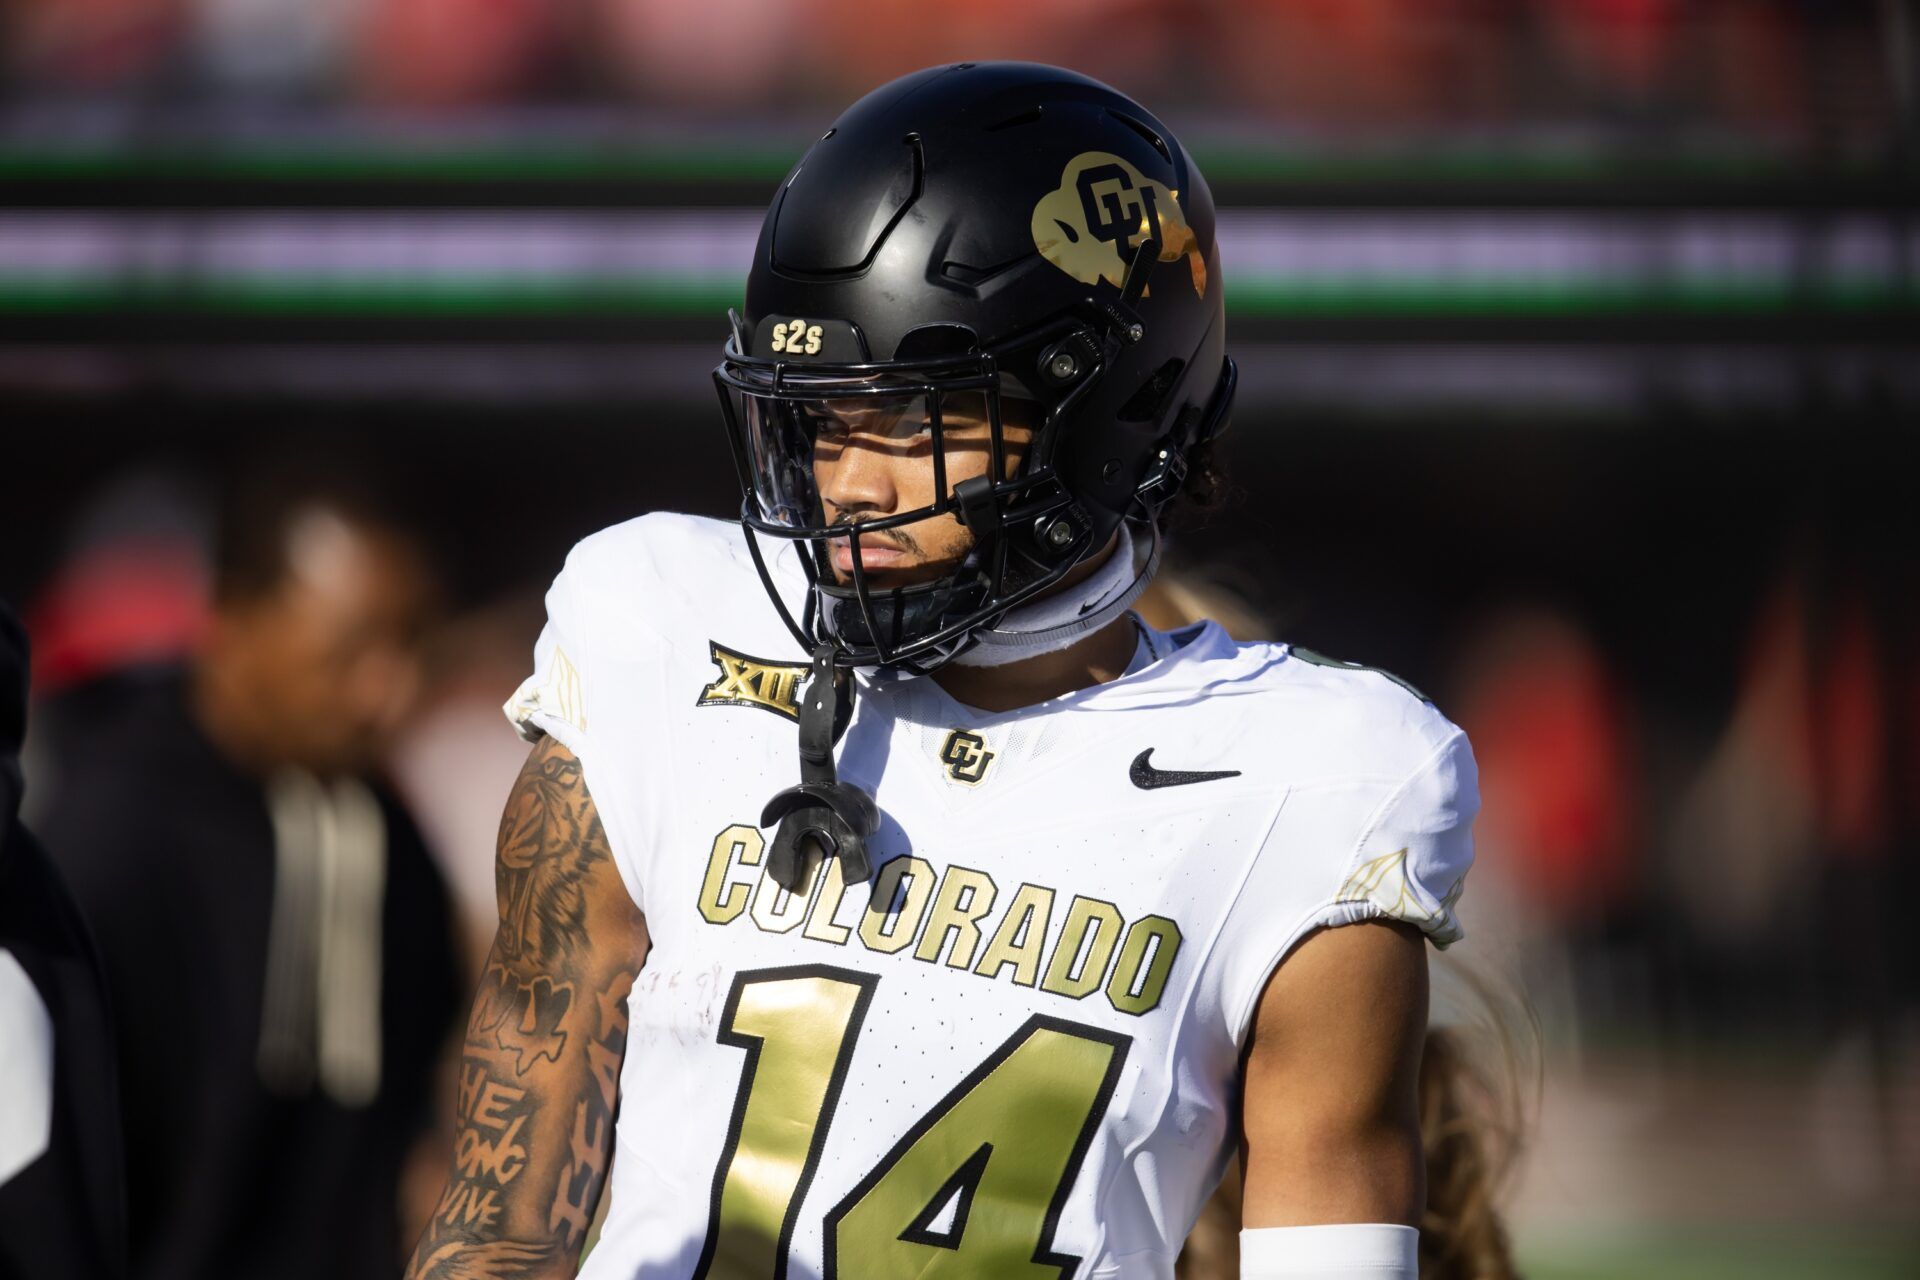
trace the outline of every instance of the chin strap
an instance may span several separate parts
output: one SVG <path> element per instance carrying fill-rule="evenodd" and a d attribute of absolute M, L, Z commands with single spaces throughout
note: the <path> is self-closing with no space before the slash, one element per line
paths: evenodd
<path fill-rule="evenodd" d="M 1159 564 L 1161 549 L 1158 528 L 1149 523 L 1143 536 L 1123 523 L 1119 528 L 1118 542 L 1106 565 L 1073 591 L 1057 592 L 1012 609 L 994 626 L 974 631 L 972 646 L 953 659 L 957 665 L 979 667 L 1001 666 L 1065 648 L 1122 616 L 1145 591 Z"/>
<path fill-rule="evenodd" d="M 832 750 L 851 720 L 855 685 L 850 673 L 835 668 L 833 646 L 822 644 L 813 649 L 810 678 L 799 715 L 800 784 L 782 791 L 767 803 L 759 820 L 762 827 L 779 824 L 766 867 L 773 881 L 790 892 L 801 892 L 810 882 L 817 863 L 835 855 L 841 859 L 843 881 L 849 884 L 866 881 L 872 873 L 865 842 L 879 829 L 879 812 L 873 798 L 857 785 L 839 780 Z"/>

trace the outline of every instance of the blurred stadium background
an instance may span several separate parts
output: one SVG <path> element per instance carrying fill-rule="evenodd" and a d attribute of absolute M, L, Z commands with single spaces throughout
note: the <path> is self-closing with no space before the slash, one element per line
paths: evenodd
<path fill-rule="evenodd" d="M 489 910 L 491 829 L 521 749 L 493 710 L 521 676 L 546 580 L 579 535 L 656 506 L 726 514 L 736 497 L 708 378 L 771 189 L 844 102 L 909 68 L 971 55 L 1064 62 L 1139 96 L 1180 132 L 1213 182 L 1243 393 L 1226 456 L 1239 498 L 1175 539 L 1183 570 L 1271 619 L 1280 636 L 1404 674 L 1473 734 L 1487 802 L 1459 965 L 1538 1009 L 1544 1070 L 1515 1077 L 1534 1122 L 1510 1208 L 1527 1274 L 1543 1278 L 1920 1276 L 1920 685 L 1920 504 L 1908 439 L 1920 419 L 1920 7 L 1908 0 L 895 0 L 0 0 L 0 591 L 29 617 L 43 694 L 179 654 L 204 616 L 206 495 L 260 454 L 323 455 L 396 478 L 441 546 L 450 617 L 433 644 L 434 678 L 394 762 L 467 907 Z"/>

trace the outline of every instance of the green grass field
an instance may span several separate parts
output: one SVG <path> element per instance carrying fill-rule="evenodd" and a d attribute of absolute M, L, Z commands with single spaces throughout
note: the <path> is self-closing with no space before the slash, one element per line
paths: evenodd
<path fill-rule="evenodd" d="M 1530 1280 L 1913 1280 L 1920 1275 L 1920 1226 L 1910 1233 L 1842 1231 L 1831 1228 L 1771 1229 L 1744 1232 L 1730 1227 L 1657 1235 L 1607 1238 L 1560 1236 L 1520 1241 L 1521 1273 Z"/>

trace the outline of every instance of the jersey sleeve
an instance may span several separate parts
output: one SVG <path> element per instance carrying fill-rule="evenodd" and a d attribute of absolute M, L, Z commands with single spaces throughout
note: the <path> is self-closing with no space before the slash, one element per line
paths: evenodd
<path fill-rule="evenodd" d="M 1456 730 L 1426 762 L 1385 800 L 1363 829 L 1338 890 L 1314 924 L 1330 926 L 1377 918 L 1401 921 L 1418 928 L 1441 950 L 1464 936 L 1454 912 L 1473 858 L 1472 822 L 1479 808 L 1477 770 L 1465 733 Z"/>
<path fill-rule="evenodd" d="M 643 912 L 645 907 L 636 867 L 643 865 L 635 855 L 640 852 L 630 833 L 638 828 L 622 807 L 625 797 L 613 784 L 607 754 L 596 742 L 592 730 L 592 694 L 595 670 L 591 640 L 595 630 L 577 581 L 582 572 L 577 548 L 546 594 L 547 619 L 535 644 L 533 669 L 502 707 L 515 731 L 530 744 L 551 736 L 581 761 L 585 780 L 627 890 Z"/>
<path fill-rule="evenodd" d="M 585 624 L 577 615 L 570 576 L 564 569 L 551 586 L 545 598 L 547 619 L 535 643 L 533 673 L 526 677 L 503 706 L 504 714 L 522 739 L 532 744 L 549 735 L 583 758 L 587 747 L 587 723 L 584 688 L 579 663 L 584 656 Z"/>
<path fill-rule="evenodd" d="M 1448 725 L 1448 733 L 1409 773 L 1397 778 L 1360 779 L 1289 795 L 1233 910 L 1222 960 L 1220 1002 L 1235 1044 L 1243 1046 L 1260 996 L 1270 976 L 1294 946 L 1315 930 L 1379 918 L 1412 924 L 1441 949 L 1463 937 L 1455 912 L 1473 856 L 1472 822 L 1479 808 L 1477 773 L 1466 734 Z"/>

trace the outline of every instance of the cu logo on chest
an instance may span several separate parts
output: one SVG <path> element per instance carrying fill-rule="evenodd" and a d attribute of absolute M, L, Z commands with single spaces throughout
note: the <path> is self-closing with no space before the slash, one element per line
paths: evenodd
<path fill-rule="evenodd" d="M 996 753 L 986 749 L 986 740 L 980 735 L 970 731 L 955 729 L 947 735 L 940 750 L 939 759 L 949 780 L 971 787 L 980 783 Z"/>

